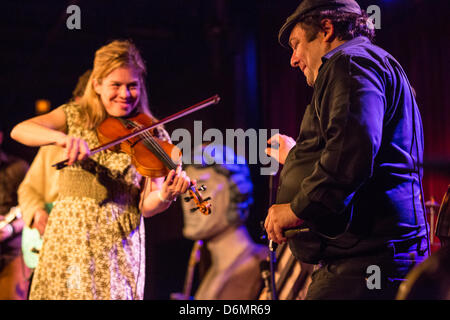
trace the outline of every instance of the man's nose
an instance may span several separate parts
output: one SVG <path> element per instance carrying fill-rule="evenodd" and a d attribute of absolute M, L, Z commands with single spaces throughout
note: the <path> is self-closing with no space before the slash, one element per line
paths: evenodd
<path fill-rule="evenodd" d="M 299 59 L 298 56 L 297 56 L 295 51 L 293 51 L 291 58 L 290 63 L 292 67 L 298 67 L 299 63 Z"/>

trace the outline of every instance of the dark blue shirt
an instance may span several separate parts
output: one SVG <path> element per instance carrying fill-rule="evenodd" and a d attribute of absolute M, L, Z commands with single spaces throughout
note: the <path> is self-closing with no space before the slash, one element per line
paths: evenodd
<path fill-rule="evenodd" d="M 314 91 L 311 103 L 305 111 L 296 145 L 289 153 L 280 176 L 280 184 L 276 203 L 289 203 L 295 214 L 306 222 L 304 226 L 311 230 L 288 241 L 296 257 L 306 262 L 315 263 L 320 260 L 364 254 L 390 246 L 394 243 L 410 242 L 423 237 L 426 233 L 423 210 L 420 199 L 422 173 L 418 165 L 422 161 L 423 147 L 423 134 L 421 120 L 412 88 L 401 66 L 389 53 L 374 45 L 366 37 L 358 37 L 343 44 L 325 55 L 314 85 Z"/>

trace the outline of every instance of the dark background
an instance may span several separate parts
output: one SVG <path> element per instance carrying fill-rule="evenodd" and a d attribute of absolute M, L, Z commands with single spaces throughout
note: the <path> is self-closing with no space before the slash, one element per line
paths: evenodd
<path fill-rule="evenodd" d="M 299 0 L 244 0 L 89 1 L 16 1 L 9 0 L 1 2 L 2 16 L 0 21 L 1 39 L 1 122 L 7 132 L 17 123 L 35 115 L 34 106 L 36 100 L 42 98 L 50 100 L 53 109 L 68 100 L 79 76 L 92 65 L 95 50 L 115 38 L 132 39 L 140 49 L 148 67 L 147 81 L 151 108 L 157 117 L 163 117 L 217 93 L 222 99 L 219 105 L 208 108 L 167 125 L 169 133 L 178 127 L 193 131 L 193 120 L 202 120 L 203 131 L 209 128 L 280 129 L 281 133 L 296 137 L 301 119 L 312 92 L 306 85 L 303 75 L 289 66 L 290 52 L 277 44 L 278 30 L 286 18 L 298 6 Z M 365 9 L 370 5 L 378 5 L 381 9 L 381 29 L 377 30 L 376 43 L 390 52 L 403 66 L 416 92 L 425 130 L 425 158 L 439 164 L 439 169 L 427 165 L 423 182 L 426 201 L 433 195 L 440 202 L 450 181 L 450 168 L 445 162 L 450 160 L 450 106 L 448 76 L 450 69 L 449 24 L 450 2 L 446 0 L 362 0 L 358 3 Z M 146 299 L 167 299 L 171 291 L 181 291 L 191 243 L 181 237 L 182 217 L 179 202 L 165 213 L 146 220 L 147 240 L 147 272 Z M 252 177 L 255 183 L 255 201 L 248 224 L 253 238 L 259 242 L 259 221 L 264 219 L 268 205 L 268 177 L 259 175 L 259 165 L 251 165 Z M 31 162 L 38 149 L 24 147 L 6 138 L 3 148 Z M 81 8 L 81 30 L 70 30 L 66 27 L 67 7 L 75 3 Z"/>

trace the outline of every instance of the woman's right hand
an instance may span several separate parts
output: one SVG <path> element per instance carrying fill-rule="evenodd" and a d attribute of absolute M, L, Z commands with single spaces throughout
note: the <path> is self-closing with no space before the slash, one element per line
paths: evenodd
<path fill-rule="evenodd" d="M 55 143 L 61 146 L 65 146 L 65 142 L 67 129 L 66 124 L 66 116 L 62 106 L 50 112 L 21 122 L 13 128 L 10 134 L 12 139 L 26 145 L 36 147 Z"/>
<path fill-rule="evenodd" d="M 77 161 L 83 160 L 89 157 L 91 153 L 88 145 L 86 141 L 80 138 L 63 134 L 56 140 L 56 144 L 61 147 L 65 148 L 66 157 L 68 160 L 68 165 L 71 165 Z"/>

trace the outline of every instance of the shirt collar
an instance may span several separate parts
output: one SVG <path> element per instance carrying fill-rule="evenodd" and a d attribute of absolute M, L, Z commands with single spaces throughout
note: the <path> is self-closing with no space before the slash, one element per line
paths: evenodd
<path fill-rule="evenodd" d="M 359 36 L 346 42 L 330 51 L 323 56 L 322 58 L 322 62 L 324 63 L 328 60 L 336 53 L 346 48 L 362 43 L 370 41 L 367 38 L 363 36 Z"/>

